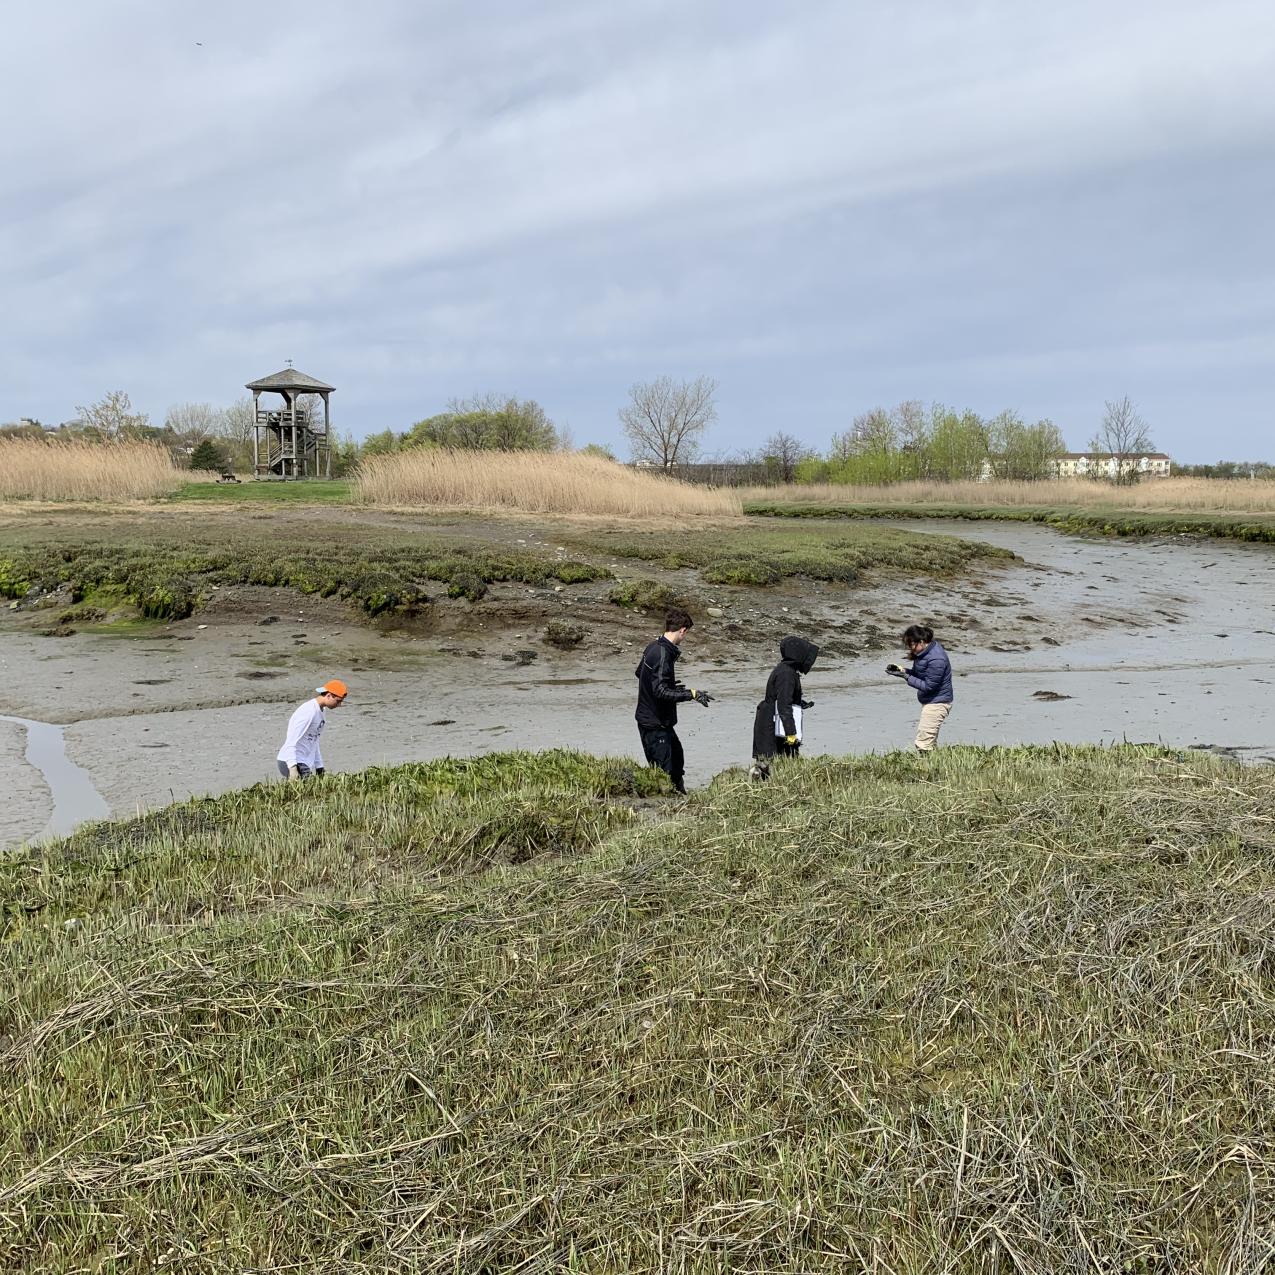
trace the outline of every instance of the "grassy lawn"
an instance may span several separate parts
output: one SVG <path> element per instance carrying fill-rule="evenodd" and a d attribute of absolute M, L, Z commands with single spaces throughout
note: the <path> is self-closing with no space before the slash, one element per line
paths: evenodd
<path fill-rule="evenodd" d="M 347 480 L 301 480 L 290 482 L 244 480 L 238 484 L 202 483 L 187 482 L 167 500 L 174 502 L 198 502 L 244 504 L 322 505 L 351 503 L 353 484 Z"/>
<path fill-rule="evenodd" d="M 230 794 L 80 833 L 0 862 L 0 1268 L 49 1271 L 152 1269 L 358 1271 L 1238 1271 L 1260 1266 L 1273 1217 L 1275 852 L 1272 772 L 1150 748 L 952 749 L 925 760 L 904 754 L 782 763 L 766 786 L 729 774 L 651 823 L 633 817 L 632 800 L 657 789 L 632 765 L 561 753 L 413 766 Z"/>

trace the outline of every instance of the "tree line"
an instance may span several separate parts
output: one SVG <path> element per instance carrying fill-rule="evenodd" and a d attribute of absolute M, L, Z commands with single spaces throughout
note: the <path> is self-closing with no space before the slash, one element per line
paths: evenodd
<path fill-rule="evenodd" d="M 706 455 L 703 444 L 716 415 L 717 382 L 707 376 L 680 380 L 666 376 L 633 385 L 617 415 L 634 463 L 673 472 L 699 461 L 749 470 L 749 481 L 874 485 L 920 480 L 950 481 L 996 479 L 1034 481 L 1051 477 L 1066 446 L 1060 430 L 1048 418 L 1030 422 L 1009 408 L 987 419 L 974 412 L 909 399 L 892 408 L 877 407 L 855 417 L 848 428 L 833 433 L 826 451 L 812 447 L 787 430 L 776 431 L 757 449 Z M 49 432 L 38 425 L 0 425 L 0 437 L 30 435 L 50 441 L 144 439 L 167 445 L 178 464 L 197 469 L 252 469 L 255 407 L 247 396 L 224 408 L 194 401 L 170 405 L 162 426 L 151 425 L 148 414 L 134 411 L 127 393 L 114 390 L 95 403 L 77 408 L 78 419 Z M 422 448 L 505 451 L 574 451 L 571 428 L 555 424 L 536 400 L 489 392 L 450 400 L 443 412 L 421 419 L 399 433 L 389 428 L 357 442 L 349 435 L 333 435 L 333 476 L 350 475 L 363 458 Z M 1124 460 L 1155 449 L 1145 422 L 1128 396 L 1108 403 L 1088 450 L 1117 458 L 1115 482 L 1136 482 L 1138 475 Z M 1216 465 L 1174 466 L 1173 473 L 1220 478 L 1275 476 L 1266 462 L 1220 462 Z M 607 445 L 591 444 L 581 450 L 615 460 Z M 321 415 L 321 399 L 304 395 L 299 404 Z"/>

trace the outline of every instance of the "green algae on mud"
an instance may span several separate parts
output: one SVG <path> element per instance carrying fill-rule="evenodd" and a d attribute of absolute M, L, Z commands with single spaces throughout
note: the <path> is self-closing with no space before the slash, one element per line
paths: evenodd
<path fill-rule="evenodd" d="M 1086 532 L 1118 536 L 1177 535 L 1199 535 L 1253 542 L 1275 543 L 1275 516 L 1217 513 L 1202 513 L 1123 511 L 1110 507 L 1078 508 L 1069 507 L 991 506 L 928 504 L 840 504 L 785 502 L 761 502 L 745 505 L 744 512 L 748 516 L 801 519 L 901 519 L 918 518 L 1019 521 L 1045 524 L 1065 532 Z"/>
<path fill-rule="evenodd" d="M 96 599 L 127 600 L 148 618 L 184 618 L 192 614 L 213 589 L 242 584 L 284 587 L 346 599 L 370 617 L 392 614 L 412 616 L 429 604 L 426 582 L 441 582 L 450 596 L 481 600 L 492 582 L 582 583 L 611 578 L 610 568 L 588 560 L 602 556 L 647 559 L 667 568 L 697 567 L 706 582 L 765 587 L 795 576 L 854 584 L 873 569 L 938 574 L 966 568 L 979 560 L 1015 557 L 1009 551 L 951 537 L 922 536 L 891 529 L 743 525 L 729 532 L 688 528 L 676 531 L 561 531 L 554 537 L 581 550 L 575 557 L 553 556 L 483 538 L 350 522 L 286 523 L 257 535 L 249 523 L 212 521 L 202 527 L 155 518 L 143 526 L 101 524 L 90 529 L 37 525 L 0 531 L 0 596 L 17 599 L 69 588 L 73 604 L 94 604 Z"/>
<path fill-rule="evenodd" d="M 389 613 L 410 613 L 430 603 L 423 583 L 441 581 L 453 596 L 481 597 L 488 582 L 510 580 L 539 584 L 551 579 L 572 584 L 611 577 L 608 569 L 573 560 L 559 560 L 460 537 L 379 537 L 379 542 L 325 530 L 326 534 L 303 540 L 284 535 L 268 539 L 210 534 L 198 541 L 178 533 L 161 542 L 138 543 L 125 536 L 110 544 L 103 536 L 49 545 L 16 544 L 0 547 L 0 596 L 21 599 L 31 591 L 46 592 L 69 586 L 74 602 L 91 601 L 96 591 L 106 589 L 135 603 L 144 617 L 183 618 L 193 613 L 207 589 L 239 584 L 294 588 L 304 594 L 335 595 L 357 604 L 369 617 Z"/>
<path fill-rule="evenodd" d="M 1275 1088 L 1265 1042 L 1275 1037 L 1273 773 L 1154 748 L 1052 747 L 818 759 L 779 764 L 764 786 L 729 772 L 652 823 L 621 815 L 570 853 L 527 858 L 495 849 L 463 858 L 493 801 L 560 818 L 622 804 L 644 772 L 568 754 L 485 758 L 472 770 L 378 771 L 289 788 L 258 789 L 93 829 L 2 866 L 5 958 L 0 974 L 0 1265 L 60 1271 L 167 1266 L 175 1244 L 191 1269 L 842 1271 L 847 1269 L 984 1271 L 1080 1269 L 1223 1270 L 1275 1222 L 1275 1187 L 1257 1150 L 1275 1141 Z M 457 850 L 440 863 L 415 838 L 414 825 Z"/>

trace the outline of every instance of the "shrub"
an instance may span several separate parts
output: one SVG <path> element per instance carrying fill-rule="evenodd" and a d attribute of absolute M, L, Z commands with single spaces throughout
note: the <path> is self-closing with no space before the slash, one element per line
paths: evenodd
<path fill-rule="evenodd" d="M 203 438 L 196 447 L 190 458 L 190 469 L 196 471 L 205 471 L 224 472 L 227 467 L 227 460 L 221 449 L 210 438 Z"/>
<path fill-rule="evenodd" d="M 610 593 L 610 601 L 618 605 L 634 606 L 643 608 L 658 609 L 671 607 L 677 600 L 674 590 L 666 584 L 649 579 L 622 582 Z"/>

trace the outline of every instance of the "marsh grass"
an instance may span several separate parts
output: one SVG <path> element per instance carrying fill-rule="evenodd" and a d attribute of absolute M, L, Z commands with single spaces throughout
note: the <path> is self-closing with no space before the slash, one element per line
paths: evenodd
<path fill-rule="evenodd" d="M 614 462 L 580 453 L 474 452 L 417 449 L 371 458 L 360 466 L 355 489 L 359 499 L 371 504 L 394 507 L 427 507 L 514 511 L 542 514 L 605 515 L 666 518 L 740 515 L 740 500 L 734 492 L 692 486 L 654 473 L 634 470 Z"/>
<path fill-rule="evenodd" d="M 667 569 L 698 568 L 709 583 L 765 586 L 795 575 L 852 584 L 873 571 L 944 574 L 966 568 L 979 560 L 1015 558 L 1012 552 L 981 543 L 945 536 L 924 535 L 863 524 L 844 526 L 770 526 L 754 521 L 739 528 L 689 529 L 675 533 L 667 531 L 601 530 L 589 532 L 563 532 L 565 541 L 594 556 L 610 555 L 656 562 Z"/>
<path fill-rule="evenodd" d="M 170 493 L 180 487 L 183 477 L 173 464 L 167 450 L 158 444 L 138 441 L 103 444 L 75 444 L 44 442 L 34 439 L 0 440 L 0 500 L 31 499 L 46 501 L 128 501 Z"/>
<path fill-rule="evenodd" d="M 1124 488 L 1082 478 L 1032 482 L 994 480 L 983 483 L 969 481 L 949 482 L 922 481 L 874 486 L 818 484 L 739 489 L 745 504 L 768 503 L 877 506 L 886 505 L 968 505 L 978 507 L 1014 506 L 1160 512 L 1226 512 L 1275 513 L 1275 482 L 1260 480 L 1216 480 L 1193 478 L 1149 479 Z"/>
<path fill-rule="evenodd" d="M 1151 748 L 1058 747 L 783 762 L 764 786 L 730 773 L 655 824 L 620 819 L 591 854 L 440 862 L 385 851 L 433 802 L 437 830 L 496 799 L 605 805 L 612 764 L 556 755 L 546 776 L 526 757 L 484 759 L 481 784 L 442 770 L 418 788 L 392 770 L 298 789 L 237 794 L 75 837 L 4 866 L 5 962 L 0 969 L 0 1264 L 29 1270 L 526 1271 L 1237 1272 L 1263 1267 L 1274 1238 L 1275 865 L 1270 772 Z"/>

